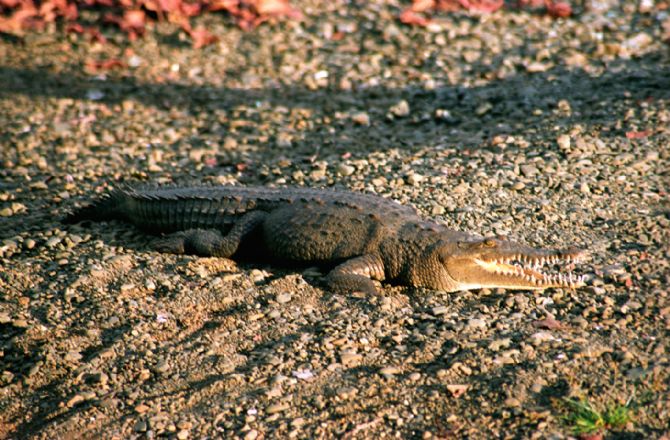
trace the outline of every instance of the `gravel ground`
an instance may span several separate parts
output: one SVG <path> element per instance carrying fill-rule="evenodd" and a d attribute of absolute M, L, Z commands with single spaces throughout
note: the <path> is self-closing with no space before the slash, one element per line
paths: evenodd
<path fill-rule="evenodd" d="M 270 24 L 244 34 L 222 15 L 203 18 L 222 41 L 197 52 L 172 27 L 160 25 L 143 40 L 130 44 L 109 30 L 112 43 L 103 46 L 54 31 L 27 35 L 22 42 L 0 41 L 0 438 L 392 438 L 567 438 L 573 434 L 564 421 L 564 398 L 587 398 L 600 408 L 629 402 L 634 418 L 610 438 L 668 438 L 670 419 L 670 203 L 670 50 L 662 38 L 669 11 L 661 4 L 586 0 L 573 19 L 555 20 L 537 13 L 507 10 L 488 16 L 440 15 L 429 29 L 405 27 L 396 20 L 405 2 L 294 2 L 306 15 L 305 21 Z M 457 229 L 507 235 L 537 246 L 577 245 L 591 251 L 585 288 L 534 293 L 485 290 L 452 294 L 387 286 L 377 298 L 335 296 L 321 288 L 318 268 L 292 268 L 152 253 L 146 236 L 119 222 L 67 227 L 58 222 L 66 212 L 123 181 L 192 181 L 273 185 L 338 186 L 394 197 Z M 92 73 L 92 60 L 119 59 L 128 67 Z"/>

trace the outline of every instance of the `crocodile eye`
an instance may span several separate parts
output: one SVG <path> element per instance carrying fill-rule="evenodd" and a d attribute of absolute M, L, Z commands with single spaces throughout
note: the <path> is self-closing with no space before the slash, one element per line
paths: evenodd
<path fill-rule="evenodd" d="M 496 243 L 494 239 L 489 238 L 484 240 L 484 246 L 489 248 L 497 246 L 496 245 Z"/>

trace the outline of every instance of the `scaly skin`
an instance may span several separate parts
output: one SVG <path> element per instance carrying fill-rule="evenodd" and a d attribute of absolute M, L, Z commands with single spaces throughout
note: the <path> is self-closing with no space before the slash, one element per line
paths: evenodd
<path fill-rule="evenodd" d="M 584 280 L 571 274 L 551 275 L 541 271 L 541 265 L 578 261 L 584 254 L 575 248 L 560 250 L 538 249 L 498 238 L 484 238 L 468 233 L 451 230 L 440 224 L 422 219 L 415 209 L 375 195 L 326 189 L 216 186 L 154 187 L 117 189 L 91 205 L 80 209 L 65 219 L 71 223 L 87 220 L 124 219 L 149 233 L 171 233 L 154 244 L 158 251 L 233 258 L 240 250 L 252 250 L 282 261 L 335 266 L 325 279 L 332 290 L 344 292 L 359 291 L 370 293 L 377 292 L 373 280 L 435 289 L 449 292 L 481 288 L 540 289 L 555 287 L 579 287 Z"/>

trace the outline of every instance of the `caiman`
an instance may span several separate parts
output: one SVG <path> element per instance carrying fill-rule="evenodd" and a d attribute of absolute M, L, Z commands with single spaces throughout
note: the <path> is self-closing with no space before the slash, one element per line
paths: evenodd
<path fill-rule="evenodd" d="M 471 233 L 457 231 L 421 217 L 416 209 L 376 195 L 328 189 L 221 186 L 124 187 L 111 191 L 90 205 L 80 208 L 66 218 L 67 222 L 118 220 L 128 221 L 146 232 L 165 235 L 154 242 L 154 249 L 161 252 L 232 258 L 241 253 L 270 257 L 281 262 L 326 265 L 332 268 L 326 278 L 326 283 L 332 291 L 376 293 L 374 280 L 451 292 L 483 288 L 527 289 L 574 288 L 584 285 L 584 277 L 574 275 L 570 270 L 585 254 L 576 248 L 556 249 L 539 249 L 498 237 L 485 238 Z"/>

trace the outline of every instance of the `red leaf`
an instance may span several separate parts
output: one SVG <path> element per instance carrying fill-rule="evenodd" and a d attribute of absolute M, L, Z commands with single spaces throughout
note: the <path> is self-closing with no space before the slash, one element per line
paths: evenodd
<path fill-rule="evenodd" d="M 126 64 L 121 60 L 113 58 L 112 59 L 100 60 L 94 60 L 90 59 L 86 61 L 85 66 L 86 70 L 92 73 L 97 73 L 101 71 L 111 70 L 117 68 L 125 68 Z"/>
<path fill-rule="evenodd" d="M 645 138 L 651 135 L 651 131 L 647 130 L 643 131 L 630 131 L 625 133 L 626 138 L 631 139 L 638 139 Z"/>
<path fill-rule="evenodd" d="M 555 18 L 562 18 L 569 17 L 572 13 L 571 7 L 569 3 L 558 1 L 555 4 L 553 0 L 546 0 L 545 4 L 547 11 L 549 15 Z"/>
<path fill-rule="evenodd" d="M 425 11 L 433 10 L 436 6 L 435 0 L 414 0 L 410 9 L 415 12 L 427 12 Z M 438 0 L 438 2 L 443 3 L 441 2 Z"/>
<path fill-rule="evenodd" d="M 545 319 L 533 322 L 533 325 L 538 328 L 549 329 L 553 330 L 556 329 L 562 329 L 564 326 L 561 322 L 556 320 L 550 317 Z"/>
<path fill-rule="evenodd" d="M 402 23 L 410 25 L 427 26 L 430 22 L 430 20 L 421 15 L 420 15 L 413 11 L 411 7 L 406 9 L 400 14 L 399 18 Z"/>
<path fill-rule="evenodd" d="M 491 13 L 496 11 L 503 7 L 504 3 L 504 0 L 460 0 L 461 5 L 466 9 L 472 11 L 487 13 Z"/>
<path fill-rule="evenodd" d="M 197 28 L 189 31 L 189 35 L 193 41 L 193 48 L 198 49 L 207 46 L 214 43 L 220 39 L 215 35 L 211 34 L 209 31 L 202 27 Z"/>
<path fill-rule="evenodd" d="M 209 3 L 208 10 L 213 11 L 218 11 L 222 10 L 227 11 L 232 14 L 238 14 L 240 9 L 239 7 L 240 1 L 238 0 L 213 0 Z"/>

